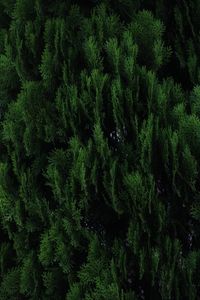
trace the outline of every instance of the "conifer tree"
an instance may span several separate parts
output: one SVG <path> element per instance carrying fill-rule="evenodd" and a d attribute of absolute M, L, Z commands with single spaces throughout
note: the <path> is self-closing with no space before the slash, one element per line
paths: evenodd
<path fill-rule="evenodd" d="M 188 299 L 193 300 L 200 299 L 200 208 L 199 185 L 200 139 L 199 39 L 200 13 L 198 1 L 170 4 L 166 1 L 91 0 L 83 1 L 0 0 L 0 205 L 0 299 L 50 299 L 81 300 Z"/>

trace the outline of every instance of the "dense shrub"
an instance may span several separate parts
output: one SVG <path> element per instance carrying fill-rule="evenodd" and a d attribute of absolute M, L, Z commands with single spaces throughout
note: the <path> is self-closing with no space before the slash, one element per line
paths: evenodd
<path fill-rule="evenodd" d="M 82 1 L 0 0 L 0 205 L 0 300 L 17 299 L 115 300 L 150 299 L 200 299 L 200 202 L 199 175 L 200 153 L 200 63 L 199 58 L 200 6 L 199 1 L 175 1 L 173 5 L 165 1 L 131 1 L 127 0 L 107 1 Z"/>

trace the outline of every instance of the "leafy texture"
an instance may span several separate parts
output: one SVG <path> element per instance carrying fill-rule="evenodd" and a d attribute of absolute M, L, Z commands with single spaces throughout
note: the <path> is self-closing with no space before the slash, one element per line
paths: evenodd
<path fill-rule="evenodd" d="M 100 300 L 178 299 L 200 300 L 200 201 L 199 176 L 200 154 L 200 6 L 199 1 L 168 1 L 94 0 L 80 1 L 0 0 L 0 300 L 17 299 Z"/>

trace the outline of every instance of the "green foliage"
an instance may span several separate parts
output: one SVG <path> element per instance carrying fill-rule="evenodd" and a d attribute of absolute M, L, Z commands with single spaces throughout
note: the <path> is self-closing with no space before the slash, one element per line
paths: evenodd
<path fill-rule="evenodd" d="M 88 68 L 89 70 L 96 69 L 101 69 L 101 58 L 99 49 L 95 40 L 93 36 L 92 36 L 85 42 L 84 49 L 85 47 L 85 52 L 86 60 L 88 64 Z"/>
<path fill-rule="evenodd" d="M 200 6 L 198 0 L 174 4 L 163 1 L 114 0 L 82 1 L 1 0 L 0 5 L 0 239 L 0 299 L 51 299 L 82 300 L 183 299 L 197 300 L 199 296 L 200 268 L 199 242 L 200 222 L 199 183 L 200 143 L 200 91 L 199 87 L 200 73 L 199 58 Z"/>
<path fill-rule="evenodd" d="M 8 271 L 4 277 L 0 287 L 0 299 L 3 300 L 9 299 L 13 300 L 16 299 L 20 299 L 19 291 L 20 287 L 20 269 L 18 268 L 13 268 L 9 271 Z"/>
<path fill-rule="evenodd" d="M 165 28 L 163 23 L 159 20 L 155 20 L 151 12 L 144 10 L 137 14 L 133 21 L 130 25 L 130 30 L 134 37 L 135 42 L 139 45 L 139 58 L 142 63 L 153 69 L 157 70 L 164 63 L 168 60 L 170 53 L 170 49 L 165 46 L 162 40 L 163 33 Z M 148 28 L 148 30 L 145 29 Z"/>
<path fill-rule="evenodd" d="M 15 94 L 18 88 L 19 80 L 16 72 L 15 67 L 11 60 L 5 55 L 1 53 L 0 58 L 0 83 L 1 87 L 0 94 L 0 118 L 2 119 L 9 103 L 13 101 L 13 97 L 15 97 Z"/>
<path fill-rule="evenodd" d="M 39 258 L 40 262 L 44 265 L 51 265 L 53 259 L 54 251 L 53 243 L 50 236 L 49 232 L 45 232 L 42 237 L 41 239 L 40 248 Z"/>
<path fill-rule="evenodd" d="M 24 258 L 23 260 L 21 272 L 20 277 L 20 292 L 25 295 L 30 296 L 28 297 L 32 296 L 33 299 L 36 299 L 37 295 L 38 295 L 37 291 L 38 287 L 38 283 L 39 279 L 37 276 L 37 271 L 34 264 L 35 264 L 35 262 L 34 255 L 30 254 L 29 256 Z"/>

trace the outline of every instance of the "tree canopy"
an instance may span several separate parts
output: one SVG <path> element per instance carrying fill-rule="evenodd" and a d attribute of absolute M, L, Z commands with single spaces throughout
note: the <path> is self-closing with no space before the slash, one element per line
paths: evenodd
<path fill-rule="evenodd" d="M 43 1 L 39 0 L 0 0 L 0 300 L 46 299 L 59 300 L 120 300 L 159 299 L 195 300 L 200 298 L 200 139 L 200 1 L 170 1 L 163 0 L 150 1 L 128 0 Z"/>

